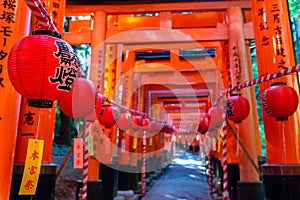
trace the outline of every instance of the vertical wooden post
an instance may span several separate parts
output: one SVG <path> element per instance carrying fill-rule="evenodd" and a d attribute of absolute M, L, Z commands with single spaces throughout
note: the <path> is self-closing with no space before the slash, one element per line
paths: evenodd
<path fill-rule="evenodd" d="M 285 199 L 291 198 L 296 199 L 300 199 L 300 192 L 296 189 L 300 187 L 300 150 L 299 152 L 300 144 L 299 129 L 300 110 L 298 105 L 297 111 L 285 121 L 277 123 L 276 119 L 270 116 L 263 110 L 263 116 L 267 156 L 267 164 L 262 165 L 262 169 L 265 188 L 266 198 L 274 200 Z M 258 71 L 260 75 L 279 71 L 287 67 L 295 66 L 295 59 L 294 55 L 290 24 L 287 5 L 287 1 L 283 0 L 261 1 L 251 0 L 252 8 L 252 14 L 257 57 Z M 260 84 L 260 91 L 261 97 L 265 90 L 274 82 L 285 82 L 299 93 L 299 83 L 297 79 L 297 73 L 288 75 Z"/>
<path fill-rule="evenodd" d="M 135 57 L 135 52 L 133 51 L 131 52 L 125 52 L 124 57 L 124 61 L 122 65 L 122 71 L 123 77 L 122 79 L 123 83 L 122 104 L 128 108 L 131 108 L 132 105 L 131 96 L 133 92 L 133 81 L 134 83 L 133 75 L 133 71 L 130 69 L 134 67 Z M 133 130 L 127 130 L 126 132 L 122 132 L 120 136 L 120 142 L 123 138 L 124 139 L 125 145 L 124 150 L 120 152 L 119 162 L 122 164 L 126 165 L 130 163 L 131 157 L 132 157 L 130 151 L 132 147 L 132 142 L 133 137 L 129 133 Z M 120 145 L 118 146 L 122 148 Z"/>
<path fill-rule="evenodd" d="M 282 70 L 284 68 L 294 66 L 295 62 L 293 47 L 290 29 L 290 24 L 287 6 L 287 2 L 280 0 L 272 0 L 272 3 L 264 1 L 258 1 L 252 0 L 253 13 L 252 11 L 256 47 L 258 70 L 260 75 Z M 285 124 L 284 130 L 285 134 L 286 158 L 286 162 L 284 159 L 284 146 L 283 144 L 281 123 L 276 122 L 276 120 L 270 116 L 263 110 L 263 116 L 265 135 L 266 140 L 267 160 L 268 164 L 291 164 L 300 163 L 300 155 L 299 151 L 300 139 L 298 135 L 300 131 L 299 127 L 300 109 L 298 108 L 294 115 L 289 117 L 289 120 L 284 122 Z M 285 82 L 299 92 L 299 87 L 297 82 L 296 74 L 292 75 L 289 75 L 267 82 L 260 84 L 261 97 L 264 91 L 270 86 L 272 82 Z"/>
<path fill-rule="evenodd" d="M 104 72 L 105 66 L 104 62 L 105 54 L 105 43 L 104 43 L 107 24 L 107 13 L 100 11 L 93 13 L 94 15 L 92 18 L 93 24 L 92 31 L 91 36 L 92 34 L 91 49 L 91 62 L 90 75 L 89 79 L 96 85 L 99 93 L 103 94 L 104 90 Z M 99 169 L 100 161 L 89 156 L 88 169 L 89 167 L 88 174 L 88 181 L 99 180 Z M 92 128 L 92 135 L 99 134 L 99 132 L 94 132 L 97 130 Z M 100 159 L 103 157 L 100 151 Z M 101 132 L 100 130 L 100 134 L 102 134 Z M 93 122 L 96 123 L 98 122 Z"/>
<path fill-rule="evenodd" d="M 30 13 L 24 1 L 7 1 L 1 0 L 1 6 L 2 18 L 0 19 L 1 31 L 1 40 L 0 49 L 1 53 L 0 62 L 0 94 L 1 92 L 0 101 L 0 138 L 1 136 L 0 145 L 0 152 L 1 156 L 0 163 L 0 199 L 9 199 L 12 177 L 14 154 L 15 149 L 20 105 L 20 95 L 16 92 L 9 79 L 7 69 L 7 64 L 8 54 L 13 45 L 20 39 L 28 34 L 30 25 Z M 6 17 L 5 13 L 10 13 Z"/>
<path fill-rule="evenodd" d="M 249 116 L 239 125 L 239 138 L 243 146 L 244 146 L 248 153 L 246 153 L 239 147 L 238 154 L 239 164 L 240 180 L 237 184 L 237 195 L 238 199 L 245 196 L 249 196 L 248 200 L 249 199 L 264 199 L 264 194 L 262 188 L 262 182 L 259 181 L 259 175 L 255 168 L 250 161 L 257 165 L 256 136 L 257 130 L 253 129 L 257 126 L 258 121 L 255 120 L 254 114 L 258 113 L 251 110 L 256 110 L 256 101 L 250 96 L 254 94 L 251 92 L 251 88 L 246 88 L 242 91 L 235 91 L 236 93 L 241 94 L 248 99 L 251 108 Z M 243 81 L 250 79 L 249 74 L 251 74 L 251 66 L 248 66 L 248 62 L 247 55 L 246 46 L 243 28 L 244 26 L 243 17 L 242 13 L 241 8 L 237 7 L 231 7 L 227 9 L 229 33 L 229 46 L 230 70 L 231 74 L 232 86 L 240 85 Z"/>
<path fill-rule="evenodd" d="M 240 84 L 244 81 L 249 79 L 249 70 L 252 68 L 248 66 L 245 39 L 243 29 L 243 18 L 241 9 L 238 7 L 230 7 L 227 11 L 228 16 L 229 38 L 229 45 L 230 65 L 232 84 L 234 86 Z M 257 159 L 255 135 L 256 131 L 257 130 L 249 129 L 249 127 L 255 127 L 254 115 L 253 111 L 251 111 L 248 117 L 244 120 L 240 126 L 240 139 L 243 144 L 248 151 L 252 159 L 257 163 Z M 240 148 L 239 153 L 240 175 L 241 181 L 248 182 L 254 182 L 259 180 L 259 176 L 250 162 L 249 159 L 244 152 Z M 256 104 L 251 97 L 251 92 L 250 88 L 247 88 L 242 91 L 243 96 L 247 98 L 251 106 L 251 110 L 256 109 Z"/>

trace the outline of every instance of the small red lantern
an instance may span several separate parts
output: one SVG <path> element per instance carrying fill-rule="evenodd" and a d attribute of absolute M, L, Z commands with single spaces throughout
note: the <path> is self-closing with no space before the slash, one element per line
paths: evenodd
<path fill-rule="evenodd" d="M 297 110 L 298 106 L 298 101 L 299 101 L 297 93 L 292 87 L 286 85 L 286 83 L 280 82 L 276 83 L 271 84 L 271 87 L 265 90 L 262 97 L 262 103 L 263 107 L 267 114 L 268 114 L 273 117 L 278 121 L 280 121 L 287 120 L 289 116 L 290 116 Z"/>
<path fill-rule="evenodd" d="M 250 110 L 250 105 L 247 99 L 239 94 L 237 94 L 229 97 L 226 101 L 226 118 L 237 123 L 241 123 L 242 121 L 242 120 L 246 119 L 249 114 Z"/>
<path fill-rule="evenodd" d="M 97 113 L 97 118 L 100 124 L 101 124 L 107 128 L 109 128 L 115 125 L 116 121 L 117 109 L 114 107 L 110 105 L 104 105 L 104 108 L 103 112 L 99 113 Z"/>
<path fill-rule="evenodd" d="M 142 128 L 145 130 L 149 130 L 150 126 L 150 119 L 146 117 L 144 117 L 143 120 Z"/>
<path fill-rule="evenodd" d="M 220 128 L 222 125 L 224 121 L 224 115 L 223 117 L 224 112 L 222 108 L 218 106 L 215 106 L 211 107 L 208 111 L 208 115 L 210 123 L 210 127 L 213 129 L 216 128 Z"/>
<path fill-rule="evenodd" d="M 198 132 L 200 132 L 200 134 L 204 134 L 208 131 L 209 127 L 209 118 L 207 114 L 204 115 L 204 116 L 200 118 L 198 128 Z"/>
<path fill-rule="evenodd" d="M 35 107 L 52 107 L 53 101 L 60 99 L 71 91 L 73 83 L 76 79 L 79 67 L 78 59 L 72 47 L 68 43 L 61 39 L 58 33 L 46 30 L 39 30 L 15 43 L 10 52 L 8 58 L 8 74 L 11 82 L 17 92 L 29 99 L 28 105 Z"/>
<path fill-rule="evenodd" d="M 87 116 L 95 110 L 95 106 L 97 101 L 97 95 L 96 88 L 92 82 L 91 81 L 84 78 L 78 77 L 74 82 L 73 88 L 72 88 L 71 92 L 58 101 L 58 102 L 63 113 L 68 116 L 74 118 Z"/>
<path fill-rule="evenodd" d="M 92 112 L 88 115 L 85 118 L 86 121 L 90 121 L 91 122 L 97 120 L 97 113 L 102 113 L 104 110 L 104 101 L 103 96 L 99 93 L 95 96 L 97 96 L 96 101 L 96 107 L 95 105 L 96 109 L 95 107 L 94 112 Z"/>
<path fill-rule="evenodd" d="M 132 127 L 135 131 L 136 130 L 142 129 L 141 128 L 143 125 L 143 118 L 141 116 L 137 115 L 133 115 L 132 118 Z"/>
<path fill-rule="evenodd" d="M 132 122 L 132 117 L 130 113 L 120 113 L 118 116 L 117 122 L 116 122 L 118 127 L 123 131 L 124 131 L 128 130 L 131 126 Z"/>

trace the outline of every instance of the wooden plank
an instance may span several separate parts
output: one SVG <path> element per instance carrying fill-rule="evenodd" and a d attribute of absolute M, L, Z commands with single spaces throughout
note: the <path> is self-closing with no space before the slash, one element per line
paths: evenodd
<path fill-rule="evenodd" d="M 91 31 L 86 31 L 84 32 L 69 32 L 63 33 L 63 39 L 71 45 L 76 45 L 87 44 L 91 44 Z"/>
<path fill-rule="evenodd" d="M 140 51 L 145 52 L 143 51 L 157 50 L 161 50 L 170 49 L 172 52 L 172 49 L 183 49 L 202 48 L 215 48 L 221 46 L 220 42 L 218 41 L 204 41 L 200 42 L 182 42 L 170 43 L 166 43 L 142 44 L 137 44 L 139 45 L 133 44 L 129 44 L 123 47 L 123 50 L 126 51 L 134 51 L 138 52 Z"/>
<path fill-rule="evenodd" d="M 144 13 L 167 12 L 165 11 L 178 12 L 188 12 L 195 11 L 193 12 L 214 11 L 225 11 L 227 8 L 237 6 L 243 9 L 249 10 L 251 9 L 251 5 L 250 1 L 223 1 L 219 2 L 202 2 L 180 3 L 170 3 L 148 4 L 145 7 L 145 4 L 123 5 L 117 5 L 119 6 L 113 5 L 66 5 L 66 16 L 81 16 L 90 15 L 90 13 L 95 12 L 100 10 L 105 12 L 108 14 L 125 14 Z"/>
<path fill-rule="evenodd" d="M 134 44 L 158 43 L 177 42 L 181 42 L 204 41 L 215 41 L 228 40 L 228 33 L 227 28 L 196 28 L 194 29 L 142 29 L 130 30 L 122 32 L 116 31 L 107 31 L 107 43 L 113 43 Z"/>
<path fill-rule="evenodd" d="M 137 44 L 141 45 L 145 44 L 150 45 L 161 43 L 173 43 L 175 42 L 180 43 L 185 42 L 189 43 L 193 43 L 201 41 L 217 41 L 228 40 L 228 32 L 227 25 L 225 25 L 220 28 L 206 28 L 184 29 L 137 29 L 125 31 L 109 30 L 108 29 L 106 37 L 109 38 L 105 41 L 108 43 L 115 43 L 133 45 Z M 71 44 L 75 45 L 80 44 L 89 44 L 91 41 L 91 34 L 89 29 L 85 29 L 84 32 L 69 32 L 63 33 L 64 39 Z M 253 23 L 249 22 L 244 24 L 245 39 L 254 39 L 253 27 Z"/>
<path fill-rule="evenodd" d="M 186 14 L 174 13 L 172 16 L 172 26 L 174 29 L 179 28 L 216 28 L 218 23 L 224 23 L 225 19 L 225 12 L 203 12 L 201 13 L 190 14 Z"/>

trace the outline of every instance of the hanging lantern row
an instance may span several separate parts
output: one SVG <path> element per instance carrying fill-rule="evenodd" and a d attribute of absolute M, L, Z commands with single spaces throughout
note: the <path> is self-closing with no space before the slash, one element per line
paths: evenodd
<path fill-rule="evenodd" d="M 163 122 L 158 122 L 153 119 L 152 120 L 143 113 L 143 115 L 137 115 L 138 111 L 134 111 L 132 116 L 128 111 L 132 109 L 127 109 L 127 111 L 119 113 L 117 108 L 114 106 L 119 106 L 116 103 L 112 104 L 113 101 L 109 100 L 109 101 L 96 91 L 94 84 L 89 80 L 82 77 L 78 77 L 74 82 L 73 88 L 67 95 L 57 101 L 62 112 L 66 115 L 72 118 L 84 117 L 86 121 L 93 121 L 98 120 L 100 124 L 107 128 L 110 128 L 116 124 L 123 131 L 130 129 L 136 130 L 159 131 L 161 130 L 167 133 L 171 133 L 175 130 L 169 125 L 161 123 Z M 122 106 L 122 111 L 126 108 Z M 109 104 L 105 103 L 109 102 Z"/>
<path fill-rule="evenodd" d="M 88 116 L 95 119 L 96 118 L 106 127 L 111 127 L 117 122 L 126 130 L 130 127 L 136 130 L 141 128 L 146 129 L 152 128 L 157 129 L 163 129 L 167 132 L 173 131 L 173 128 L 161 122 L 152 123 L 149 116 L 145 113 L 140 112 L 115 103 L 114 101 L 108 99 L 97 93 L 94 85 L 89 80 L 82 78 L 77 78 L 80 71 L 80 67 L 78 59 L 72 47 L 68 43 L 61 39 L 59 33 L 47 30 L 33 31 L 32 35 L 25 37 L 17 42 L 12 48 L 8 57 L 8 74 L 11 82 L 15 89 L 22 95 L 28 98 L 28 105 L 43 108 L 48 108 L 52 106 L 54 100 L 58 100 L 63 112 L 67 115 L 74 118 Z M 262 100 L 264 110 L 269 115 L 279 121 L 285 120 L 297 110 L 299 98 L 296 91 L 292 88 L 283 83 L 275 83 L 264 92 Z M 232 96 L 227 99 L 225 108 L 226 118 L 238 123 L 246 119 L 250 111 L 250 106 L 248 100 L 240 95 Z M 199 120 L 198 132 L 205 133 L 209 128 L 217 128 L 221 127 L 224 120 L 222 108 L 214 106 L 210 108 L 207 114 Z M 116 120 L 118 115 L 117 110 L 114 105 L 125 111 L 134 115 L 128 116 L 130 120 L 121 117 L 120 120 Z M 296 71 L 299 70 L 299 65 L 294 67 Z M 96 109 L 96 113 L 93 117 L 92 111 Z M 38 56 L 37 52 L 44 52 Z M 253 83 L 248 81 L 250 86 Z M 105 101 L 108 105 L 104 105 Z M 126 124 L 123 120 L 127 120 Z M 257 79 L 258 82 L 262 79 Z"/>

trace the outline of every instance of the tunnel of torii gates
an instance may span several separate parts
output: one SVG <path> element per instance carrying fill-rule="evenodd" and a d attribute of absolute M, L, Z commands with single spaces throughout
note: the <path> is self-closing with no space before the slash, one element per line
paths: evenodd
<path fill-rule="evenodd" d="M 190 143 L 196 138 L 198 143 L 205 146 L 205 155 L 221 159 L 223 168 L 223 197 L 228 200 L 228 189 L 231 199 L 263 199 L 263 194 L 269 199 L 300 199 L 300 192 L 299 108 L 286 116 L 272 116 L 267 108 L 286 110 L 289 108 L 290 93 L 272 92 L 271 100 L 263 99 L 262 113 L 266 145 L 266 163 L 258 167 L 259 159 L 262 155 L 254 87 L 249 86 L 234 90 L 226 90 L 253 79 L 250 51 L 250 41 L 255 40 L 259 77 L 274 73 L 279 76 L 268 76 L 259 83 L 261 97 L 269 95 L 264 90 L 273 87 L 289 89 L 293 87 L 298 95 L 299 89 L 296 72 L 276 73 L 283 69 L 295 66 L 295 62 L 286 1 L 274 0 L 270 3 L 266 1 L 232 1 L 110 5 L 69 5 L 63 0 L 45 0 L 41 1 L 63 40 L 73 46 L 87 44 L 91 46 L 90 68 L 88 72 L 88 78 L 95 86 L 105 108 L 109 105 L 122 108 L 133 115 L 144 115 L 156 122 L 156 131 L 133 129 L 121 131 L 116 124 L 110 127 L 102 125 L 98 120 L 86 121 L 82 135 L 91 134 L 93 147 L 86 163 L 87 181 L 92 184 L 99 184 L 101 166 L 116 162 L 121 166 L 141 167 L 137 170 L 145 175 L 145 163 L 156 157 L 160 162 L 156 167 L 163 168 L 169 164 L 174 157 L 175 146 Z M 9 1 L 1 0 L 1 25 L 0 106 L 0 156 L 0 199 L 17 199 L 18 193 L 28 195 L 31 189 L 37 186 L 33 183 L 46 174 L 56 173 L 56 166 L 51 161 L 57 100 L 51 108 L 40 108 L 29 106 L 30 98 L 21 95 L 15 90 L 8 74 L 8 54 L 17 41 L 44 27 L 38 18 L 34 17 L 24 1 Z M 242 110 L 236 111 L 231 109 L 230 97 L 244 97 L 250 106 L 250 113 L 244 117 L 216 125 L 217 119 L 210 118 L 210 126 L 207 132 L 199 134 L 210 109 L 215 106 L 222 107 L 226 104 L 226 114 L 245 115 L 247 104 L 237 101 L 235 105 Z M 63 30 L 64 18 L 68 20 L 68 32 Z M 34 51 L 35 57 L 43 58 L 43 52 Z M 51 178 L 46 179 L 48 186 L 56 184 Z M 168 129 L 158 127 L 162 122 L 166 122 Z M 268 103 L 275 102 L 275 108 L 271 108 Z M 35 157 L 28 150 L 36 151 Z"/>

